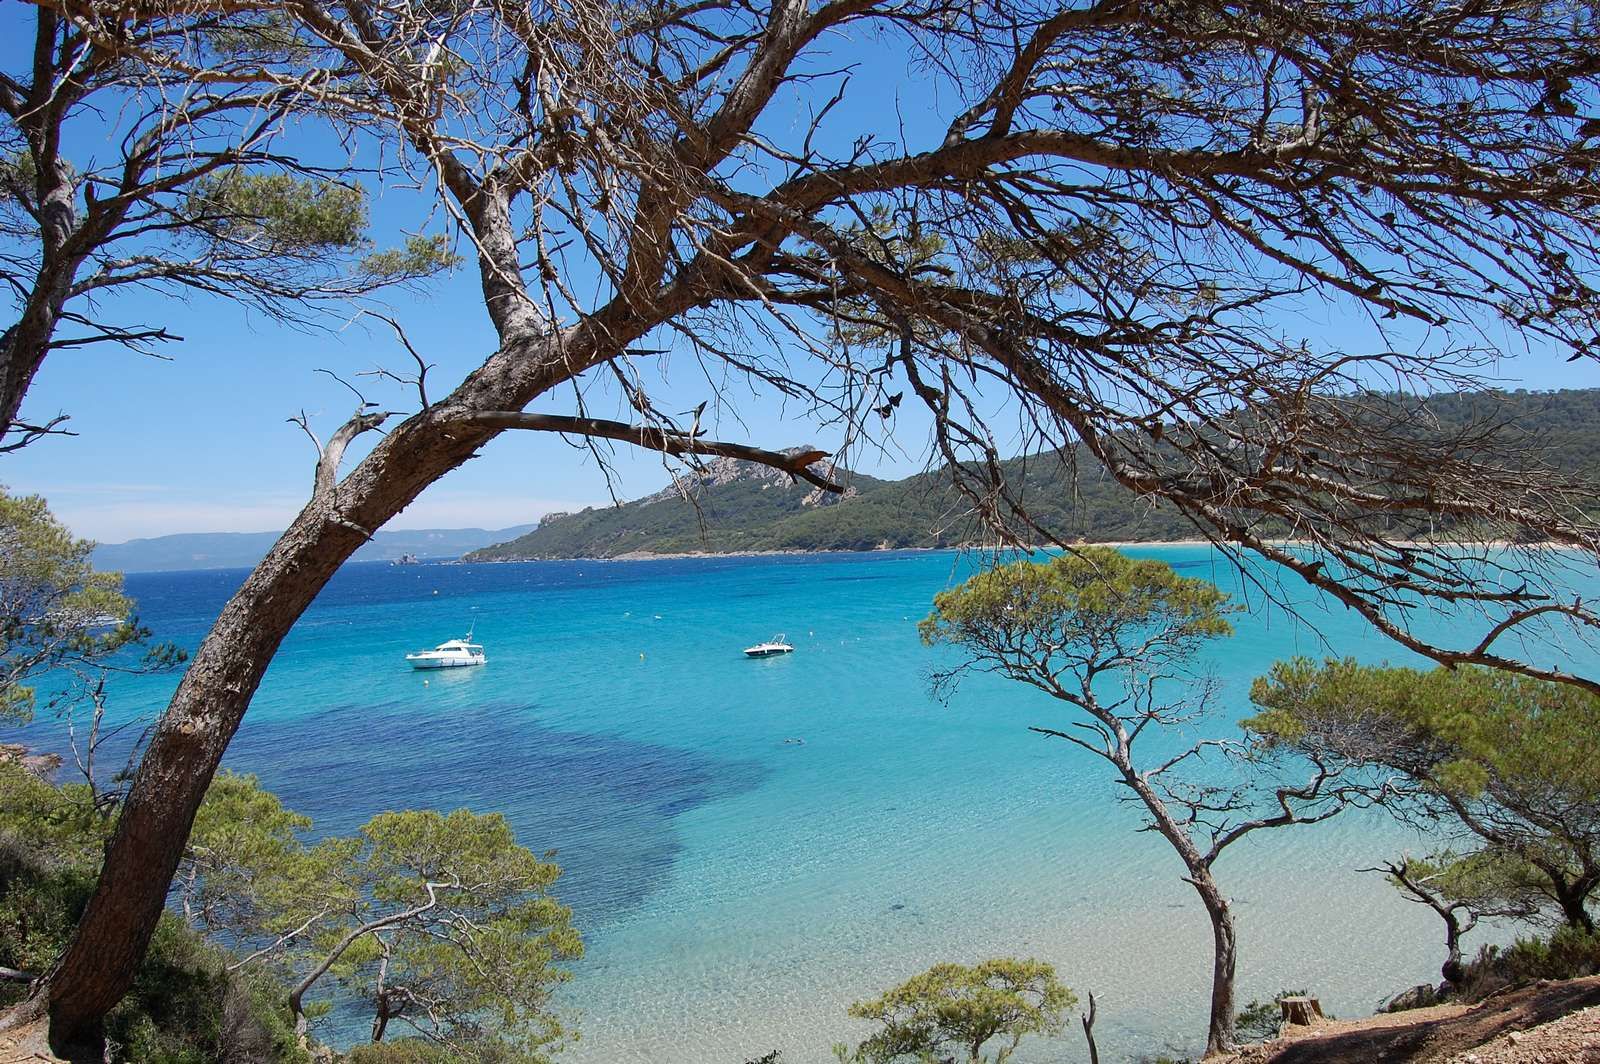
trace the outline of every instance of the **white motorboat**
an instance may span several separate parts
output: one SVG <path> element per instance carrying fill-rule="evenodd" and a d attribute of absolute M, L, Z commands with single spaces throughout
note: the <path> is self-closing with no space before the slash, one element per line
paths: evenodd
<path fill-rule="evenodd" d="M 406 659 L 414 669 L 432 669 L 484 665 L 487 659 L 482 645 L 471 643 L 472 632 L 463 639 L 449 640 L 430 650 L 407 653 Z"/>
<path fill-rule="evenodd" d="M 786 637 L 780 633 L 768 641 L 756 644 L 747 648 L 743 652 L 747 657 L 758 658 L 776 656 L 793 652 L 795 648 L 785 641 Z"/>

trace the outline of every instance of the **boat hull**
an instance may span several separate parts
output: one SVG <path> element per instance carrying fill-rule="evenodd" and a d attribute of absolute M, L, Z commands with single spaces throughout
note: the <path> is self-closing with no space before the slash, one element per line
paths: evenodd
<path fill-rule="evenodd" d="M 429 670 L 447 668 L 471 667 L 486 664 L 486 659 L 478 660 L 454 660 L 409 658 L 409 663 L 414 670 Z"/>
<path fill-rule="evenodd" d="M 762 658 L 780 656 L 794 652 L 792 648 L 782 649 L 775 649 L 750 649 L 743 651 L 746 656 L 752 658 Z"/>

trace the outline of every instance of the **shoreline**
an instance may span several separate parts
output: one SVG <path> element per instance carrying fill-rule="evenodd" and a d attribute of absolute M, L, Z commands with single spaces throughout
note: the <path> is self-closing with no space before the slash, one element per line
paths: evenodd
<path fill-rule="evenodd" d="M 979 552 L 1042 553 L 1062 549 L 1051 545 L 1036 544 L 1014 548 L 1001 548 L 995 545 L 969 544 L 935 547 L 879 547 L 856 549 L 795 549 L 661 552 L 635 551 L 606 556 L 532 557 L 481 559 L 457 558 L 445 564 L 502 564 L 562 561 L 609 562 L 664 561 L 722 558 L 746 558 L 904 553 Z M 1455 544 L 1439 544 L 1415 540 L 1394 540 L 1392 546 L 1418 550 L 1439 546 L 1476 547 L 1495 549 L 1562 550 L 1564 545 L 1549 541 L 1520 544 L 1505 540 L 1489 540 Z M 1071 546 L 1102 546 L 1120 550 L 1138 548 L 1167 548 L 1191 546 L 1218 546 L 1214 541 L 1202 538 L 1188 539 L 1079 541 Z M 1264 541 L 1274 546 L 1293 547 L 1307 545 L 1310 541 L 1302 539 L 1273 539 Z M 1248 547 L 1237 547 L 1244 551 L 1253 551 Z"/>
<path fill-rule="evenodd" d="M 993 551 L 1001 549 L 991 545 L 974 545 L 970 544 L 933 547 L 885 547 L 838 549 L 781 549 L 763 550 L 662 552 L 634 551 L 605 556 L 530 557 L 484 559 L 456 559 L 450 564 L 494 564 L 563 561 L 609 562 L 628 561 L 657 561 L 726 558 L 745 558 L 866 554 L 958 552 L 969 551 Z M 1210 541 L 1203 539 L 1179 540 L 1099 541 L 1074 545 L 1111 547 L 1118 548 L 1198 546 L 1209 545 Z M 1022 548 L 1003 548 L 1007 551 L 1034 553 L 1060 549 L 1052 546 L 1035 544 Z"/>
<path fill-rule="evenodd" d="M 968 552 L 1038 553 L 1061 549 L 1050 545 L 1032 544 L 1025 547 L 1003 548 L 992 545 L 975 545 L 969 544 L 938 547 L 879 547 L 863 549 L 773 550 L 730 551 L 726 552 L 706 551 L 661 553 L 638 551 L 601 558 L 567 559 L 572 560 L 616 561 L 680 560 L 702 558 L 740 557 L 770 557 L 861 554 Z M 1202 539 L 1179 540 L 1103 541 L 1088 542 L 1074 546 L 1104 546 L 1120 549 L 1136 547 L 1170 547 L 1210 545 L 1210 541 Z M 520 559 L 525 560 L 556 560 L 552 559 Z"/>

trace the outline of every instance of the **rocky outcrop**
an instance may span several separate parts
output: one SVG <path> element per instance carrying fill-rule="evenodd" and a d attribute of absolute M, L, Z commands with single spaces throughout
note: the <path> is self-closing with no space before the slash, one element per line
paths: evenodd
<path fill-rule="evenodd" d="M 1444 1000 L 1439 989 L 1430 984 L 1420 984 L 1394 996 L 1381 1006 L 1380 1012 L 1399 1012 L 1435 1006 Z"/>
<path fill-rule="evenodd" d="M 55 774 L 62 766 L 63 760 L 59 755 L 48 753 L 31 753 L 24 745 L 0 743 L 0 760 L 15 762 L 37 777 L 48 782 L 53 780 Z"/>
<path fill-rule="evenodd" d="M 780 487 L 794 486 L 798 481 L 788 473 L 766 465 L 734 458 L 718 457 L 707 461 L 702 469 L 677 477 L 676 482 L 657 492 L 628 504 L 641 506 L 653 503 L 697 494 L 741 481 L 753 481 Z M 803 505 L 818 505 L 833 502 L 850 495 L 849 490 L 843 496 L 813 488 L 803 501 Z M 834 479 L 843 473 L 830 460 L 811 463 L 810 469 L 827 478 Z M 788 457 L 818 450 L 810 445 L 784 449 L 780 453 Z M 547 521 L 565 514 L 546 516 Z"/>

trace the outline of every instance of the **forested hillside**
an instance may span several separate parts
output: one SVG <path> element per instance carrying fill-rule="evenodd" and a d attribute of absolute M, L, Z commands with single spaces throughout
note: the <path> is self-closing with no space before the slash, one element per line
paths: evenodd
<path fill-rule="evenodd" d="M 549 516 L 530 534 L 465 555 L 467 561 L 608 557 L 637 553 L 860 550 L 957 546 L 989 539 L 945 477 L 931 472 L 894 482 L 856 474 L 839 474 L 848 489 L 844 498 L 828 497 L 771 469 L 720 458 L 687 487 L 695 505 L 673 488 L 623 505 Z M 1062 540 L 1139 541 L 1192 538 L 1193 528 L 1174 510 L 1142 501 L 1108 478 L 1091 457 L 1075 463 L 1055 454 L 1005 462 L 1006 480 L 1036 522 Z M 1531 454 L 1558 469 L 1600 484 L 1600 388 L 1546 392 L 1477 392 L 1440 395 L 1427 400 L 1426 430 L 1452 434 L 1478 424 L 1503 424 L 1502 437 L 1521 462 Z"/>

